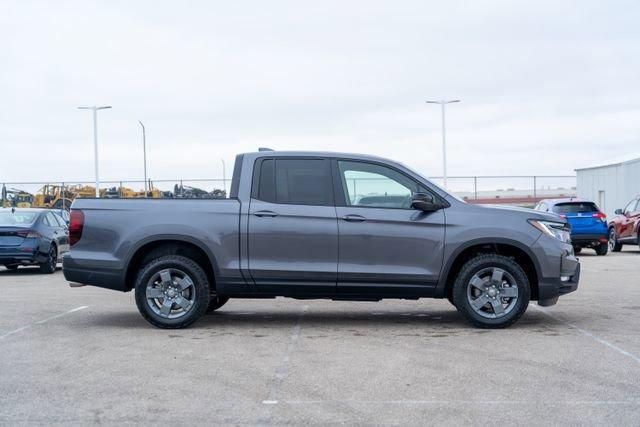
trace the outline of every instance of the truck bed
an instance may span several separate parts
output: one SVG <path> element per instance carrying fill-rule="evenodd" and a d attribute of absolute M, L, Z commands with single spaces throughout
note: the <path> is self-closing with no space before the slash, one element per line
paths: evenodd
<path fill-rule="evenodd" d="M 228 274 L 237 275 L 239 267 L 239 233 L 240 203 L 236 198 L 223 199 L 75 199 L 72 210 L 81 210 L 84 214 L 84 227 L 81 240 L 74 246 L 73 259 L 67 259 L 64 270 L 72 282 L 89 283 L 116 290 L 127 291 L 129 284 L 125 281 L 126 269 L 130 259 L 155 240 L 173 240 L 193 243 L 197 241 L 200 248 L 215 260 L 221 277 Z M 91 266 L 91 272 L 87 273 L 87 266 Z"/>

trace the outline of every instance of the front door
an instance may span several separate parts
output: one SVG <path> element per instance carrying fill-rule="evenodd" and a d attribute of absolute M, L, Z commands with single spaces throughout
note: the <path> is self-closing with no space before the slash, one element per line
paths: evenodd
<path fill-rule="evenodd" d="M 342 188 L 342 193 L 338 199 L 341 206 L 336 207 L 339 235 L 338 295 L 365 296 L 366 294 L 415 297 L 432 295 L 439 277 L 443 259 L 445 220 L 443 209 L 433 212 L 422 212 L 411 207 L 412 195 L 417 192 L 430 192 L 425 187 L 407 175 L 393 168 L 377 163 L 337 160 L 334 167 L 338 175 L 338 188 Z"/>
<path fill-rule="evenodd" d="M 335 291 L 337 276 L 338 250 L 338 229 L 334 201 L 330 162 L 321 158 L 266 158 L 258 160 L 254 168 L 254 179 L 249 210 L 248 250 L 249 270 L 258 290 L 281 295 L 298 296 L 331 296 Z"/>
<path fill-rule="evenodd" d="M 635 217 L 640 214 L 638 207 L 637 209 L 638 200 L 634 199 L 626 206 L 623 212 L 624 216 L 621 221 L 619 237 L 621 239 L 635 239 Z"/>

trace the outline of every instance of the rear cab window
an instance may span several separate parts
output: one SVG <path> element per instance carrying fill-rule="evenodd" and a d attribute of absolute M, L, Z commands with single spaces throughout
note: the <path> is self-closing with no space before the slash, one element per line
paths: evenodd
<path fill-rule="evenodd" d="M 281 204 L 328 206 L 333 206 L 334 202 L 330 161 L 323 158 L 267 158 L 257 162 L 254 171 L 254 180 L 252 190 L 252 197 L 262 201 Z"/>

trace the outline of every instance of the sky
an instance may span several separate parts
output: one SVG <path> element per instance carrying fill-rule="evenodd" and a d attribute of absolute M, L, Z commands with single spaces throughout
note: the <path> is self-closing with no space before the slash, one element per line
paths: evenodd
<path fill-rule="evenodd" d="M 429 99 L 461 99 L 447 108 L 448 175 L 481 175 L 572 174 L 576 167 L 639 150 L 640 131 L 640 1 L 346 1 L 55 1 L 1 0 L 0 10 L 0 182 L 93 180 L 92 114 L 76 107 L 88 105 L 110 105 L 114 108 L 98 113 L 100 175 L 103 180 L 132 180 L 144 177 L 140 119 L 146 124 L 149 178 L 156 179 L 221 178 L 223 159 L 229 176 L 235 154 L 267 147 L 283 150 L 329 150 L 373 154 L 398 160 L 428 176 L 442 175 L 441 119 L 439 106 L 424 103 Z"/>

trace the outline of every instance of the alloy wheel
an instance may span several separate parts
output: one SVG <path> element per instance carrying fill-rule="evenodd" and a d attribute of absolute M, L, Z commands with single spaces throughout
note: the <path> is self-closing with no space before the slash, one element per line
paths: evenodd
<path fill-rule="evenodd" d="M 51 269 L 54 272 L 57 266 L 57 251 L 55 247 L 52 247 L 50 251 L 49 257 Z"/>
<path fill-rule="evenodd" d="M 614 228 L 611 228 L 609 232 L 609 241 L 608 239 L 609 250 L 613 252 L 615 249 L 616 244 L 617 242 L 615 230 Z"/>
<path fill-rule="evenodd" d="M 483 317 L 493 319 L 502 317 L 507 315 L 515 308 L 518 298 L 518 289 L 517 284 L 513 276 L 508 272 L 503 269 L 496 267 L 488 267 L 477 272 L 471 279 L 467 285 L 467 298 L 470 305 L 475 312 Z"/>
<path fill-rule="evenodd" d="M 177 269 L 170 268 L 161 270 L 153 275 L 147 283 L 146 290 L 146 302 L 153 312 L 159 316 L 169 319 L 175 319 L 185 316 L 194 306 L 196 295 L 194 282 L 184 271 Z"/>

